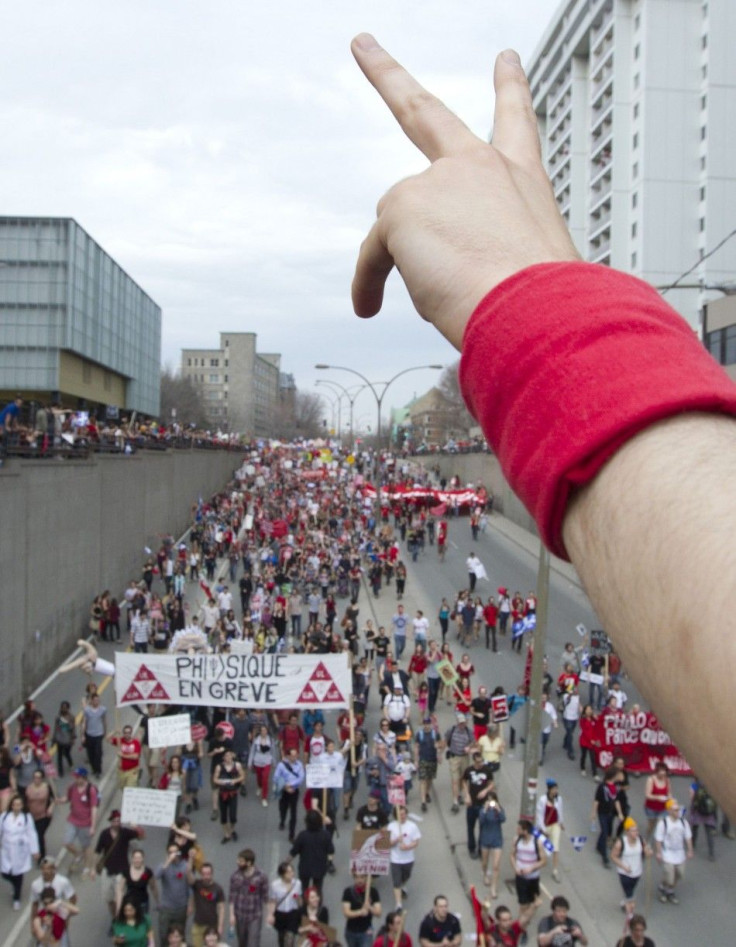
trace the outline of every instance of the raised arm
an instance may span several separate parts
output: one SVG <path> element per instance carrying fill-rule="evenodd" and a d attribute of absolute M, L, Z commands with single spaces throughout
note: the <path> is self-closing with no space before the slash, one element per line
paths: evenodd
<path fill-rule="evenodd" d="M 511 486 L 532 513 L 548 546 L 575 563 L 597 614 L 638 687 L 681 750 L 729 814 L 736 818 L 736 783 L 727 776 L 736 766 L 736 740 L 729 724 L 736 715 L 736 690 L 729 685 L 736 659 L 736 592 L 728 581 L 736 520 L 736 486 L 730 475 L 736 460 L 736 388 L 703 348 L 685 322 L 646 284 L 606 268 L 579 263 L 541 162 L 536 119 L 527 82 L 517 56 L 508 50 L 497 58 L 494 74 L 496 106 L 492 144 L 482 141 L 419 84 L 368 35 L 360 35 L 351 45 L 357 62 L 406 133 L 430 161 L 427 170 L 396 185 L 379 201 L 377 218 L 361 248 L 353 284 L 353 306 L 360 317 L 374 316 L 382 306 L 384 283 L 396 265 L 420 314 L 462 352 L 461 380 L 466 401 L 480 422 Z M 703 728 L 703 720 L 713 721 L 713 693 L 722 695 L 715 725 Z M 527 439 L 517 436 L 521 418 L 534 419 Z M 705 683 L 693 691 L 693 678 Z"/>

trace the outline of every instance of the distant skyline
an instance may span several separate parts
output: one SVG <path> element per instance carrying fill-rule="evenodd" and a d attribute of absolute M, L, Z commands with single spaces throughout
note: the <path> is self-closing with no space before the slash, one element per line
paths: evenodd
<path fill-rule="evenodd" d="M 422 170 L 427 163 L 401 132 L 352 59 L 348 45 L 353 35 L 366 29 L 483 138 L 490 134 L 493 111 L 492 68 L 497 52 L 513 45 L 526 63 L 559 4 L 554 0 L 527 0 L 522 4 L 461 3 L 327 2 L 311 6 L 290 1 L 267 7 L 241 4 L 130 0 L 114 5 L 72 0 L 40 7 L 13 5 L 3 10 L 4 43 L 0 199 L 2 215 L 72 216 L 163 309 L 163 362 L 178 370 L 181 348 L 216 348 L 221 331 L 255 331 L 260 351 L 282 353 L 282 369 L 294 375 L 299 389 L 319 392 L 315 378 L 332 378 L 349 388 L 350 374 L 315 371 L 315 362 L 346 365 L 381 383 L 411 364 L 451 364 L 459 355 L 417 316 L 398 276 L 391 276 L 382 314 L 365 322 L 351 314 L 350 284 L 359 245 L 372 223 L 378 199 L 396 180 Z M 409 373 L 389 390 L 382 414 L 430 388 L 439 371 Z M 356 403 L 356 416 L 375 412 L 375 402 L 367 392 Z"/>

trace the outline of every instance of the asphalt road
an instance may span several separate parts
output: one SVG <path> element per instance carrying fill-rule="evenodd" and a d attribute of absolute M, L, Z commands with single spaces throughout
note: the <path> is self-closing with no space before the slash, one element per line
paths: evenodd
<path fill-rule="evenodd" d="M 562 730 L 554 732 L 541 778 L 552 776 L 558 780 L 566 807 L 565 845 L 561 857 L 562 883 L 556 885 L 546 871 L 542 884 L 547 894 L 565 893 L 572 905 L 572 914 L 582 922 L 592 945 L 614 945 L 624 922 L 619 907 L 620 891 L 615 871 L 604 871 L 595 853 L 589 818 L 594 786 L 562 752 Z M 479 583 L 478 592 L 485 596 L 501 583 L 525 593 L 536 586 L 536 539 L 494 516 L 488 531 L 473 545 L 467 520 L 453 520 L 450 525 L 450 552 L 442 565 L 430 547 L 414 566 L 410 564 L 405 605 L 410 613 L 419 607 L 432 619 L 432 631 L 438 631 L 436 616 L 440 600 L 466 585 L 465 557 L 475 547 L 489 574 L 489 581 Z M 649 933 L 659 947 L 704 943 L 717 947 L 734 944 L 736 913 L 729 897 L 736 864 L 736 843 L 717 839 L 717 861 L 709 864 L 704 855 L 704 839 L 688 870 L 679 906 L 661 905 L 656 899 L 657 865 L 640 885 L 639 904 L 649 918 Z M 479 864 L 468 859 L 464 814 L 451 815 L 448 773 L 443 766 L 436 787 L 435 800 L 428 813 L 420 814 L 416 790 L 408 805 L 423 834 L 407 900 L 407 930 L 415 941 L 419 923 L 439 891 L 449 896 L 451 909 L 460 914 L 466 936 L 474 931 L 465 889 L 470 882 L 483 889 Z M 219 825 L 210 821 L 207 805 L 192 817 L 206 854 L 215 866 L 215 877 L 224 887 L 235 865 L 236 851 L 247 845 L 255 850 L 259 864 L 272 877 L 289 848 L 284 833 L 280 833 L 275 802 L 265 810 L 255 797 L 251 776 L 249 797 L 240 804 L 237 844 L 221 845 Z M 575 625 L 582 621 L 588 628 L 598 625 L 587 599 L 567 570 L 552 570 L 548 653 L 553 674 L 565 640 L 575 640 Z M 72 947 L 97 947 L 108 942 L 106 912 L 96 883 L 75 878 L 82 913 L 72 926 Z M 523 662 L 506 641 L 497 656 L 476 645 L 471 650 L 480 681 L 512 691 L 522 678 Z M 347 870 L 351 823 L 340 821 L 336 842 L 338 874 L 327 878 L 324 895 L 333 922 L 341 932 L 340 895 L 349 880 Z M 78 707 L 86 678 L 78 674 L 54 678 L 36 699 L 48 722 L 52 722 L 61 699 L 69 699 Z M 25 946 L 29 941 L 27 913 L 10 911 L 10 888 L 0 886 L 0 944 Z M 504 764 L 498 781 L 500 796 L 509 813 L 508 841 L 518 807 L 521 761 L 510 757 Z M 364 590 L 361 595 L 361 621 L 373 613 L 378 622 L 387 624 L 396 607 L 392 588 L 375 601 Z M 144 845 L 151 867 L 163 860 L 164 830 L 148 829 Z M 47 834 L 49 852 L 60 851 L 65 813 L 60 807 Z M 103 806 L 109 809 L 120 800 L 113 779 L 103 781 Z M 632 780 L 633 815 L 640 816 L 644 780 Z M 385 912 L 394 908 L 389 878 L 378 881 Z M 569 835 L 589 835 L 584 851 L 576 853 L 569 843 Z M 372 737 L 377 719 L 377 701 L 372 694 L 368 730 Z M 103 698 L 113 718 L 113 688 L 106 688 Z M 499 901 L 515 908 L 515 897 L 502 889 Z M 449 708 L 440 709 L 442 725 L 451 726 L 452 718 Z M 263 946 L 277 943 L 273 931 L 263 931 Z M 678 782 L 679 800 L 686 801 L 687 779 Z M 501 876 L 510 876 L 506 852 Z M 106 764 L 113 766 L 112 752 L 106 753 Z M 81 750 L 74 748 L 75 761 L 81 760 Z M 328 716 L 328 733 L 335 730 Z M 32 876 L 26 878 L 26 895 Z"/>

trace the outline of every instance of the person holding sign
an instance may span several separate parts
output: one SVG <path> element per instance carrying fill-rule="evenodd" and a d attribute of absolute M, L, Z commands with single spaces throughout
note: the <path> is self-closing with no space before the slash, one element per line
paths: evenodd
<path fill-rule="evenodd" d="M 403 911 L 403 899 L 407 893 L 404 886 L 408 881 L 411 875 L 415 858 L 415 851 L 421 838 L 421 833 L 416 823 L 408 819 L 406 806 L 397 806 L 397 819 L 389 823 L 388 828 L 391 850 L 390 858 L 391 862 L 391 872 L 397 911 Z"/>
<path fill-rule="evenodd" d="M 382 909 L 378 892 L 376 888 L 369 884 L 368 875 L 354 874 L 353 884 L 344 889 L 342 897 L 343 914 L 346 920 L 345 927 L 345 940 L 348 947 L 371 947 L 373 942 L 372 929 L 372 918 L 381 916 Z"/>

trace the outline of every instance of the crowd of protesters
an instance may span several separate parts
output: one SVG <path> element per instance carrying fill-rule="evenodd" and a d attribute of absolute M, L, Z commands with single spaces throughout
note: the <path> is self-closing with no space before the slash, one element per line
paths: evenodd
<path fill-rule="evenodd" d="M 146 549 L 140 571 L 119 598 L 105 590 L 90 605 L 90 630 L 96 638 L 142 651 L 228 651 L 235 640 L 243 650 L 346 653 L 353 669 L 354 730 L 347 711 L 326 714 L 319 710 L 273 712 L 192 708 L 193 742 L 162 751 L 147 747 L 149 717 L 182 709 L 140 704 L 140 728 L 110 729 L 94 683 L 88 685 L 79 726 L 65 701 L 51 727 L 29 701 L 18 723 L 18 753 L 8 753 L 11 737 L 5 726 L 0 768 L 8 777 L 0 796 L 7 820 L 24 821 L 28 858 L 2 867 L 19 905 L 23 876 L 37 858 L 47 875 L 57 869 L 42 845 L 55 806 L 69 806 L 65 846 L 83 880 L 100 877 L 115 944 L 135 935 L 145 944 L 181 944 L 191 914 L 191 944 L 221 944 L 231 927 L 240 947 L 258 947 L 262 925 L 274 926 L 281 947 L 324 944 L 335 937 L 320 899 L 326 877 L 345 869 L 335 864 L 333 836 L 340 821 L 385 832 L 390 844 L 393 905 L 378 938 L 405 936 L 405 904 L 415 859 L 421 857 L 421 831 L 404 808 L 389 805 L 390 780 L 400 774 L 407 793 L 416 783 L 421 811 L 438 802 L 466 815 L 468 857 L 479 862 L 485 896 L 478 899 L 478 917 L 489 945 L 518 944 L 541 904 L 540 877 L 545 870 L 559 884 L 559 854 L 564 824 L 563 797 L 555 780 L 548 779 L 533 816 L 510 829 L 498 779 L 505 752 L 525 735 L 529 679 L 528 618 L 537 611 L 534 592 L 512 594 L 503 586 L 485 602 L 468 587 L 450 604 L 444 598 L 435 619 L 404 610 L 407 553 L 427 554 L 448 522 L 426 507 L 397 503 L 392 489 L 403 477 L 427 476 L 391 467 L 369 453 L 348 465 L 342 457 L 280 447 L 250 456 L 228 489 L 193 505 L 190 531 L 179 544 L 165 536 L 155 551 Z M 688 827 L 702 824 L 712 853 L 715 817 L 699 816 L 704 788 L 693 784 L 689 819 L 682 821 L 665 775 L 658 769 L 647 792 L 647 829 L 643 843 L 626 801 L 627 776 L 619 758 L 597 787 L 593 813 L 600 824 L 599 854 L 618 868 L 628 926 L 636 933 L 646 923 L 636 911 L 635 888 L 645 860 L 656 853 L 663 865 L 660 900 L 674 902 L 683 865 L 672 852 L 676 835 L 688 857 L 693 847 Z M 586 720 L 610 700 L 624 707 L 619 665 L 607 664 L 609 693 L 592 691 L 592 705 L 580 708 L 580 671 L 590 655 L 585 642 L 565 647 L 556 679 L 545 665 L 541 759 L 550 735 L 562 718 L 565 751 L 574 760 L 573 735 L 580 724 L 581 773 L 587 756 L 597 779 L 595 756 L 585 744 Z M 177 793 L 177 817 L 160 864 L 149 868 L 140 827 L 121 825 L 118 809 L 100 826 L 96 788 L 106 745 L 115 753 L 119 787 L 140 785 Z M 220 823 L 222 845 L 237 843 L 258 807 L 277 806 L 285 853 L 276 878 L 268 880 L 248 846 L 239 851 L 229 886 L 214 881 L 214 868 L 197 839 L 196 820 L 208 816 Z M 368 945 L 383 913 L 380 896 L 357 875 L 342 894 L 346 943 Z M 519 638 L 527 658 L 518 692 L 510 696 L 483 681 L 472 660 L 473 648 L 513 647 Z M 33 892 L 34 935 L 45 925 L 62 933 L 76 911 L 70 881 L 64 880 L 52 898 L 47 886 Z M 574 943 L 588 943 L 562 894 L 539 924 L 538 943 L 558 943 L 545 934 L 565 929 Z M 344 770 L 343 792 L 313 793 L 305 784 L 306 764 L 317 759 L 337 760 Z M 394 614 L 386 627 L 359 613 L 367 596 L 390 595 Z M 452 916 L 440 895 L 425 919 L 419 941 L 438 944 L 429 930 Z M 519 909 L 499 904 L 502 864 L 512 865 Z M 50 749 L 54 745 L 58 775 L 70 767 L 73 779 L 64 795 L 54 794 Z M 446 800 L 435 779 L 446 760 L 452 793 Z M 494 721 L 493 698 L 506 697 L 508 723 Z M 471 532 L 487 513 L 475 505 L 468 510 Z M 71 752 L 80 735 L 86 757 L 75 764 Z M 440 722 L 440 712 L 452 714 L 450 727 Z M 155 930 L 150 911 L 158 904 Z"/>

